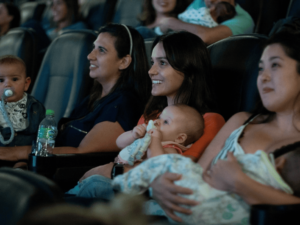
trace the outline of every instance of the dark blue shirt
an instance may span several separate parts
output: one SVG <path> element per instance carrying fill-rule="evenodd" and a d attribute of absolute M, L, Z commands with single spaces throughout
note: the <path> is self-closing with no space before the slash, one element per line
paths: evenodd
<path fill-rule="evenodd" d="M 136 94 L 132 91 L 128 90 L 118 90 L 96 102 L 94 107 L 91 112 L 88 107 L 89 97 L 85 98 L 73 111 L 68 122 L 64 126 L 63 131 L 60 131 L 56 140 L 56 146 L 65 146 L 78 147 L 81 142 L 88 132 L 97 124 L 105 121 L 114 122 L 118 122 L 125 131 L 131 130 L 137 123 L 144 110 L 143 106 Z M 100 140 L 102 138 L 99 136 Z"/>

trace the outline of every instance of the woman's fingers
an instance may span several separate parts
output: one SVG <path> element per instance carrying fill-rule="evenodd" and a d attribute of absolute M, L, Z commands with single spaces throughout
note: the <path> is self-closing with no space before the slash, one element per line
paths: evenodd
<path fill-rule="evenodd" d="M 173 211 L 167 208 L 162 207 L 165 212 L 167 215 L 169 217 L 173 220 L 180 223 L 181 221 L 182 223 L 182 219 L 179 217 L 175 215 Z"/>

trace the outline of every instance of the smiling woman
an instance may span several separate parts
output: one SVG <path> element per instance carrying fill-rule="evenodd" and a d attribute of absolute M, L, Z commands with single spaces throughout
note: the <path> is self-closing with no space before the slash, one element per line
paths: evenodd
<path fill-rule="evenodd" d="M 6 33 L 11 29 L 19 26 L 20 24 L 20 12 L 17 6 L 16 6 L 12 3 L 0 3 L 0 36 L 4 35 Z"/>
<path fill-rule="evenodd" d="M 68 153 L 86 153 L 108 151 L 120 151 L 116 144 L 116 140 L 119 135 L 125 131 L 131 130 L 136 124 L 144 109 L 146 103 L 150 94 L 151 83 L 147 73 L 148 65 L 143 39 L 135 29 L 117 24 L 110 24 L 100 28 L 98 36 L 94 43 L 94 48 L 91 53 L 87 56 L 90 62 L 90 75 L 94 80 L 94 85 L 90 95 L 74 109 L 69 118 L 65 121 L 61 121 L 62 126 L 59 129 L 59 133 L 56 140 L 56 146 L 62 146 L 54 148 L 53 154 Z M 0 159 L 5 160 L 26 159 L 31 150 L 31 146 L 25 146 L 17 148 L 0 148 Z"/>

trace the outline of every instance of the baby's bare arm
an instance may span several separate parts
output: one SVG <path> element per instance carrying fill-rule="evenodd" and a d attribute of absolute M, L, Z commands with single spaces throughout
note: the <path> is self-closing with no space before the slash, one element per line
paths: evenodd
<path fill-rule="evenodd" d="M 125 132 L 118 137 L 116 141 L 117 146 L 121 149 L 122 149 L 133 143 L 136 139 L 144 137 L 146 132 L 146 124 L 144 124 L 136 126 L 133 130 Z"/>

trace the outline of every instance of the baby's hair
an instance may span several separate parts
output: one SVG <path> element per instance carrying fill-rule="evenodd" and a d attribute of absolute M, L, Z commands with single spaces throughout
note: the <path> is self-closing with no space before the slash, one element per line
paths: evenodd
<path fill-rule="evenodd" d="M 294 195 L 298 197 L 300 197 L 300 178 L 299 180 L 300 172 L 299 168 L 300 158 L 300 141 L 283 147 L 281 149 L 275 150 L 274 154 L 275 158 L 282 155 L 286 158 L 286 162 L 283 168 L 280 172 L 280 174 L 282 177 L 288 184 L 292 189 L 294 191 Z"/>
<path fill-rule="evenodd" d="M 188 145 L 193 143 L 196 141 L 203 135 L 204 131 L 204 120 L 202 115 L 195 109 L 194 108 L 184 104 L 176 104 L 173 106 L 180 108 L 183 112 L 187 114 L 185 117 L 186 121 L 185 122 L 184 132 L 187 134 L 187 138 L 184 144 L 184 145 Z"/>
<path fill-rule="evenodd" d="M 217 22 L 220 23 L 221 23 L 232 18 L 236 15 L 236 11 L 234 6 L 227 2 L 220 2 L 215 5 L 216 9 L 217 15 L 220 15 L 217 18 Z"/>
<path fill-rule="evenodd" d="M 0 66 L 6 64 L 6 65 L 19 64 L 23 66 L 25 71 L 25 75 L 26 73 L 26 66 L 24 61 L 20 58 L 16 56 L 12 55 L 5 55 L 0 57 Z"/>

